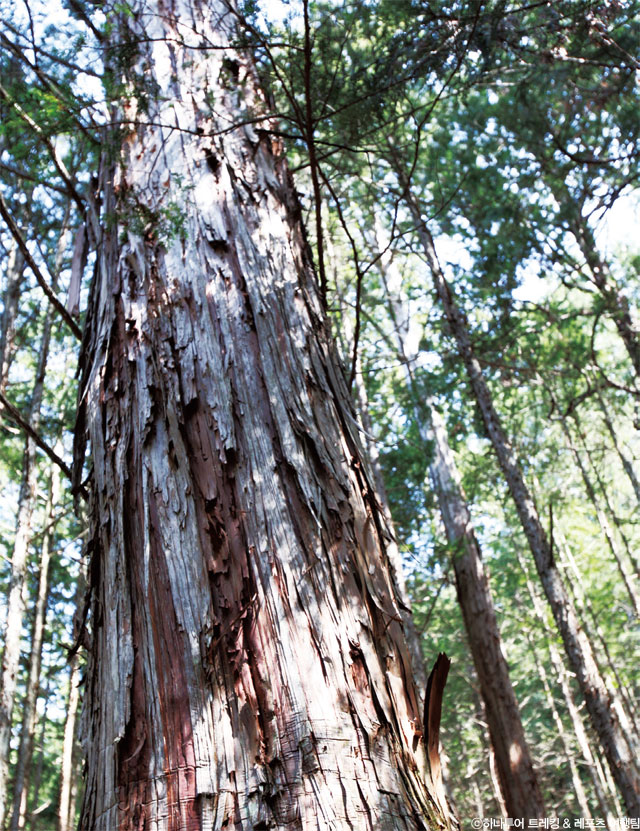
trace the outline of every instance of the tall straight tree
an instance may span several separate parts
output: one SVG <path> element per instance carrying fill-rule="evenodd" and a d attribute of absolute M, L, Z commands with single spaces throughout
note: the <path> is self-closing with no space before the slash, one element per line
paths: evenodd
<path fill-rule="evenodd" d="M 416 381 L 419 335 L 412 323 L 407 296 L 403 291 L 401 274 L 389 252 L 389 246 L 381 227 L 376 227 L 376 242 L 381 251 L 379 266 L 393 329 L 393 340 L 398 359 L 402 365 L 420 436 L 425 447 L 434 446 L 429 466 L 429 473 L 450 547 L 458 600 L 482 697 L 502 795 L 505 803 L 507 816 L 529 818 L 545 816 L 545 809 L 504 654 L 488 577 L 461 480 L 449 442 L 444 421 L 432 397 L 423 402 Z"/>
<path fill-rule="evenodd" d="M 333 357 L 292 182 L 278 146 L 271 141 L 250 59 L 233 49 L 237 16 L 224 0 L 163 3 L 138 2 L 110 23 L 112 70 L 134 79 L 118 117 L 123 128 L 119 159 L 102 163 L 103 219 L 83 350 L 76 474 L 81 474 L 85 436 L 91 444 L 92 640 L 85 703 L 86 782 L 80 827 L 86 830 L 246 828 L 420 829 L 446 826 L 446 808 L 438 775 L 437 735 L 442 676 L 431 687 L 425 733 L 384 545 L 383 521 L 361 463 L 346 386 Z"/>
<path fill-rule="evenodd" d="M 614 711 L 614 698 L 606 686 L 597 664 L 592 646 L 581 626 L 574 606 L 556 564 L 552 545 L 543 526 L 532 494 L 524 478 L 520 461 L 507 437 L 474 349 L 467 321 L 443 272 L 436 254 L 434 240 L 423 218 L 418 200 L 409 190 L 409 185 L 400 168 L 398 172 L 405 194 L 407 205 L 413 220 L 444 316 L 467 374 L 472 392 L 515 506 L 558 630 L 562 638 L 566 653 L 585 701 L 594 728 L 602 746 L 612 773 L 630 816 L 640 816 L 640 769 L 634 754 L 634 740 L 628 740 L 619 719 Z M 398 166 L 399 159 L 392 148 L 392 161 Z"/>
<path fill-rule="evenodd" d="M 27 591 L 28 562 L 33 515 L 36 507 L 37 479 L 37 459 L 35 443 L 27 436 L 23 456 L 22 479 L 16 515 L 16 529 L 12 554 L 6 616 L 2 633 L 4 645 L 0 677 L 0 828 L 3 827 L 7 809 L 10 803 L 7 793 L 9 769 L 11 729 L 18 677 Z M 47 363 L 49 357 L 52 323 L 52 308 L 46 308 L 34 383 L 28 410 L 28 421 L 36 430 L 40 422 Z"/>

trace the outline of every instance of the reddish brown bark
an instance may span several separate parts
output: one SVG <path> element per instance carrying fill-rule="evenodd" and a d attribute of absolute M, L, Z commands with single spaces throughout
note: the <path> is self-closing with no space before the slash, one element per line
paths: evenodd
<path fill-rule="evenodd" d="M 125 140 L 120 167 L 103 171 L 105 215 L 119 219 L 103 228 L 89 311 L 77 437 L 78 475 L 86 430 L 92 449 L 92 644 L 85 711 L 86 785 L 81 827 L 87 831 L 122 829 L 420 829 L 446 825 L 435 771 L 428 770 L 421 715 L 385 549 L 386 529 L 361 460 L 344 380 L 334 364 L 291 178 L 269 139 L 246 127 L 228 130 L 246 107 L 261 107 L 249 60 L 226 47 L 234 35 L 234 17 L 223 2 L 136 6 L 125 24 L 140 46 L 139 63 L 161 92 L 145 113 L 135 113 L 135 99 L 128 104 L 139 124 Z M 180 232 L 167 235 L 159 207 L 174 199 L 182 218 Z M 205 43 L 215 47 L 208 53 L 190 48 Z"/>

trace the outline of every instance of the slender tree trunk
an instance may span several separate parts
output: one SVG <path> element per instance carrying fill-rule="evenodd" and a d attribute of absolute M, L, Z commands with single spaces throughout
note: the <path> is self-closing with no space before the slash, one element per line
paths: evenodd
<path fill-rule="evenodd" d="M 416 628 L 411 608 L 411 600 L 406 584 L 401 553 L 398 547 L 388 496 L 381 469 L 377 445 L 373 433 L 373 426 L 370 416 L 366 389 L 362 379 L 361 363 L 358 355 L 356 362 L 355 384 L 357 405 L 363 432 L 366 455 L 370 465 L 374 485 L 390 536 L 386 541 L 387 554 L 391 565 L 397 600 L 402 613 L 404 626 L 412 661 L 413 674 L 420 691 L 426 689 L 427 681 L 427 673 L 420 638 Z M 457 811 L 455 798 L 450 785 L 447 751 L 440 746 L 440 756 L 443 784 L 451 817 L 455 824 L 460 825 L 460 818 Z M 341 343 L 344 355 L 349 354 L 345 347 L 353 341 L 353 333 L 345 313 L 342 317 L 344 322 L 340 334 L 345 336 L 347 343 Z M 333 248 L 329 237 L 327 250 L 332 257 Z M 334 285 L 338 285 L 338 280 L 334 278 Z"/>
<path fill-rule="evenodd" d="M 633 753 L 624 736 L 609 693 L 599 672 L 589 641 L 581 627 L 554 560 L 553 553 L 531 494 L 524 480 L 518 460 L 501 424 L 472 345 L 465 317 L 459 309 L 438 261 L 433 239 L 424 222 L 417 202 L 406 187 L 406 196 L 445 316 L 463 362 L 487 432 L 504 475 L 536 564 L 537 570 L 572 667 L 583 695 L 595 730 L 602 745 L 613 775 L 623 796 L 629 816 L 640 816 L 640 772 Z"/>
<path fill-rule="evenodd" d="M 77 772 L 75 768 L 75 755 L 77 715 L 80 696 L 80 671 L 78 655 L 74 654 L 70 661 L 69 682 L 69 695 L 67 706 L 63 740 L 63 746 L 60 779 L 60 792 L 57 831 L 71 831 L 75 826 L 75 800 L 74 795 L 76 788 Z"/>
<path fill-rule="evenodd" d="M 507 817 L 537 818 L 545 816 L 544 804 L 525 737 L 517 702 L 502 649 L 501 639 L 488 580 L 462 485 L 449 444 L 444 421 L 431 399 L 422 404 L 415 386 L 414 374 L 418 352 L 419 337 L 412 335 L 411 319 L 402 287 L 402 278 L 389 256 L 383 255 L 379 260 L 393 327 L 396 353 L 404 368 L 407 387 L 414 405 L 414 414 L 425 448 L 433 444 L 433 457 L 429 464 L 429 470 L 450 548 L 458 599 L 486 713 L 491 740 L 490 744 L 502 789 Z M 387 247 L 378 227 L 377 242 L 379 250 L 385 251 Z"/>
<path fill-rule="evenodd" d="M 620 550 L 614 532 L 602 507 L 594 486 L 574 442 L 565 418 L 561 415 L 560 422 L 569 449 L 580 472 L 587 494 L 595 512 L 600 528 L 615 562 L 631 602 L 632 609 L 635 614 L 636 618 L 640 619 L 640 596 L 637 591 L 631 574 Z"/>
<path fill-rule="evenodd" d="M 8 377 L 10 365 L 13 353 L 15 333 L 15 321 L 17 313 L 21 282 L 24 269 L 24 261 L 16 243 L 11 243 L 5 271 L 5 286 L 2 301 L 3 312 L 0 321 L 0 393 L 4 393 Z"/>
<path fill-rule="evenodd" d="M 549 654 L 554 671 L 562 692 L 566 708 L 571 720 L 573 729 L 583 760 L 588 771 L 602 816 L 606 816 L 609 824 L 613 824 L 614 817 L 611 812 L 606 795 L 606 784 L 596 763 L 586 731 L 570 685 L 560 653 L 555 644 L 553 633 L 548 630 L 543 605 L 535 590 L 531 580 L 526 562 L 522 556 L 518 553 L 518 560 L 520 567 L 524 574 L 531 606 L 541 631 L 546 633 L 549 646 Z"/>
<path fill-rule="evenodd" d="M 640 344 L 637 327 L 632 318 L 629 304 L 627 299 L 620 291 L 607 263 L 600 257 L 594 236 L 586 218 L 581 213 L 579 207 L 575 206 L 574 217 L 570 224 L 570 229 L 577 242 L 581 252 L 592 275 L 593 281 L 605 303 L 607 309 L 626 348 L 637 378 L 640 379 Z"/>
<path fill-rule="evenodd" d="M 629 576 L 632 584 L 640 578 L 640 565 L 631 546 L 616 512 L 613 508 L 610 501 L 606 485 L 603 481 L 598 468 L 598 465 L 594 463 L 592 456 L 587 447 L 587 443 L 586 438 L 582 430 L 580 420 L 575 412 L 572 417 L 576 427 L 576 431 L 584 452 L 587 457 L 608 515 L 611 519 L 626 552 L 627 557 L 632 567 L 635 574 Z M 637 598 L 637 588 L 633 587 Z"/>
<path fill-rule="evenodd" d="M 35 605 L 35 614 L 32 631 L 27 688 L 23 704 L 22 729 L 13 785 L 14 789 L 13 811 L 9 827 L 10 831 L 22 831 L 25 826 L 28 796 L 29 774 L 36 724 L 36 707 L 40 686 L 40 674 L 43 638 L 49 590 L 49 573 L 55 528 L 54 517 L 59 498 L 60 486 L 60 469 L 53 464 L 50 475 L 49 492 L 44 517 L 45 532 L 43 536 L 37 594 Z M 58 441 L 56 451 L 60 456 L 63 451 L 62 442 Z"/>
<path fill-rule="evenodd" d="M 494 800 L 502 818 L 506 819 L 510 816 L 505 797 L 505 793 L 508 788 L 508 782 L 504 782 L 501 771 L 498 765 L 493 738 L 487 717 L 487 709 L 482 695 L 478 694 L 476 685 L 477 679 L 477 674 L 472 684 L 473 698 L 476 714 L 475 720 L 481 731 L 483 740 L 486 747 L 489 779 L 492 788 Z M 470 674 L 474 676 L 474 669 L 470 668 Z"/>
<path fill-rule="evenodd" d="M 300 221 L 300 209 L 289 173 L 269 135 L 236 124 L 262 107 L 249 61 L 226 45 L 235 39 L 234 16 L 223 1 L 176 3 L 169 10 L 158 3 L 137 4 L 120 24 L 139 46 L 135 69 L 158 91 L 142 112 L 133 97 L 127 105 L 138 127 L 125 138 L 118 170 L 104 169 L 104 212 L 119 221 L 104 228 L 88 314 L 77 438 L 78 477 L 86 424 L 93 460 L 91 516 L 92 643 L 87 678 L 85 719 L 86 783 L 80 828 L 90 831 L 153 827 L 161 831 L 239 827 L 269 829 L 425 829 L 447 824 L 441 782 L 435 781 L 437 738 L 433 719 L 426 738 L 385 550 L 383 520 L 362 464 L 345 381 L 336 367 Z M 174 203 L 181 220 L 175 236 L 161 223 L 160 206 Z M 129 214 L 147 219 L 144 230 Z"/>
<path fill-rule="evenodd" d="M 585 634 L 590 641 L 599 643 L 606 660 L 606 673 L 603 677 L 626 740 L 638 759 L 640 757 L 640 749 L 637 742 L 638 726 L 635 716 L 634 696 L 630 692 L 620 675 L 615 661 L 612 656 L 597 613 L 593 607 L 585 587 L 583 578 L 571 551 L 558 529 L 556 529 L 560 567 L 571 571 L 573 578 L 569 583 L 573 600 L 577 607 Z M 596 661 L 601 672 L 601 666 L 596 657 Z M 611 677 L 615 682 L 614 686 L 611 681 Z"/>
<path fill-rule="evenodd" d="M 7 785 L 12 717 L 19 664 L 23 621 L 25 612 L 28 548 L 34 507 L 37 478 L 35 444 L 27 437 L 23 461 L 23 477 L 18 503 L 16 531 L 11 563 L 11 570 L 4 635 L 4 650 L 2 660 L 2 675 L 0 681 L 0 829 L 4 827 L 4 821 L 8 804 Z M 39 422 L 46 366 L 48 357 L 51 328 L 51 311 L 47 309 L 43 330 L 37 371 L 29 409 L 28 420 L 36 429 Z"/>
<path fill-rule="evenodd" d="M 43 811 L 49 804 L 48 802 L 43 805 L 39 805 L 39 800 L 40 790 L 44 765 L 44 752 L 46 741 L 46 730 L 50 691 L 49 683 L 43 693 L 44 705 L 40 733 L 38 759 L 33 772 L 33 793 L 32 800 L 33 808 L 30 812 L 29 816 L 29 820 L 30 831 L 36 831 L 39 823 L 40 816 Z"/>
<path fill-rule="evenodd" d="M 69 660 L 69 693 L 67 703 L 60 774 L 60 788 L 57 831 L 73 831 L 75 825 L 77 782 L 77 756 L 78 710 L 80 699 L 80 689 L 81 679 L 79 655 L 77 647 Z M 75 597 L 75 611 L 73 621 L 73 642 L 76 647 L 82 638 L 84 606 L 87 589 L 87 563 L 83 557 L 76 586 Z M 87 519 L 82 511 L 82 520 Z"/>
<path fill-rule="evenodd" d="M 597 398 L 603 419 L 612 440 L 615 449 L 620 459 L 626 474 L 633 488 L 635 494 L 638 507 L 640 508 L 640 482 L 637 477 L 631 460 L 627 457 L 623 450 L 601 395 L 597 392 Z"/>
<path fill-rule="evenodd" d="M 591 810 L 588 803 L 587 796 L 575 760 L 574 748 L 567 733 L 561 717 L 556 705 L 546 670 L 538 655 L 536 647 L 529 631 L 527 629 L 526 636 L 536 669 L 536 676 L 542 681 L 547 707 L 551 715 L 563 748 L 565 758 L 570 770 L 574 794 L 582 816 L 586 819 L 592 820 Z M 523 603 L 518 600 L 518 604 L 523 611 Z"/>

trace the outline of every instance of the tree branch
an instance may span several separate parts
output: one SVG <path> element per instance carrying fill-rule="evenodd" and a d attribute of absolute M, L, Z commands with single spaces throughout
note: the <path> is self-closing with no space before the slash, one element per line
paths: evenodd
<path fill-rule="evenodd" d="M 1 193 L 0 195 L 0 213 L 35 276 L 38 283 L 53 306 L 63 318 L 77 339 L 82 340 L 82 332 L 80 328 L 73 319 L 62 303 L 58 299 L 45 278 L 32 256 L 21 233 L 6 204 Z"/>
<path fill-rule="evenodd" d="M 69 480 L 72 481 L 72 472 L 69 467 L 56 453 L 39 435 L 35 429 L 25 420 L 19 412 L 1 392 L 0 395 L 0 402 L 16 423 L 47 455 L 62 471 Z M 86 496 L 83 488 L 79 491 Z"/>
<path fill-rule="evenodd" d="M 73 199 L 82 214 L 84 214 L 86 206 L 84 201 L 74 186 L 70 175 L 51 140 L 42 129 L 16 101 L 15 101 L 2 85 L 0 85 L 0 95 L 16 112 L 45 145 L 57 170 L 64 182 L 69 194 Z"/>

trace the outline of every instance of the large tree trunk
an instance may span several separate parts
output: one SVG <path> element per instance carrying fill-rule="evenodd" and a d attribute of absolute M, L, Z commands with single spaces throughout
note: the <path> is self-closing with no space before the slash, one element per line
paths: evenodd
<path fill-rule="evenodd" d="M 433 400 L 422 401 L 416 387 L 414 376 L 418 355 L 419 333 L 413 333 L 407 299 L 402 287 L 402 277 L 388 254 L 380 256 L 380 267 L 393 326 L 394 347 L 404 370 L 406 383 L 414 408 L 414 414 L 420 435 L 425 447 L 433 446 L 433 456 L 429 464 L 429 473 L 437 498 L 450 549 L 458 599 L 473 662 L 479 681 L 501 793 L 506 807 L 506 816 L 532 818 L 545 816 L 544 803 L 525 736 L 518 706 L 504 655 L 491 592 L 480 549 L 454 457 L 449 445 L 445 424 Z M 377 228 L 377 246 L 383 252 L 388 249 L 382 230 Z"/>
<path fill-rule="evenodd" d="M 519 461 L 507 437 L 495 407 L 473 347 L 465 317 L 459 308 L 438 261 L 433 239 L 422 217 L 419 204 L 408 188 L 408 183 L 404 179 L 403 184 L 407 204 L 416 226 L 421 245 L 432 275 L 434 286 L 448 325 L 466 370 L 473 393 L 517 511 L 543 587 L 570 662 L 588 709 L 593 726 L 601 743 L 614 778 L 624 799 L 629 816 L 640 817 L 640 771 L 631 746 L 624 736 L 609 692 L 598 669 L 590 643 L 581 626 L 554 560 L 553 552 L 530 491 L 524 479 Z M 399 178 L 403 179 L 402 168 L 394 158 Z"/>
<path fill-rule="evenodd" d="M 234 18 L 223 1 L 178 3 L 169 7 L 151 1 L 120 22 L 121 37 L 140 46 L 131 74 L 143 69 L 149 109 L 137 111 L 132 97 L 126 114 L 140 122 L 125 139 L 119 169 L 104 168 L 104 212 L 118 222 L 105 225 L 90 303 L 77 438 L 79 459 L 85 423 L 92 451 L 92 640 L 85 706 L 86 787 L 80 827 L 88 831 L 123 829 L 419 829 L 446 824 L 441 788 L 431 780 L 420 711 L 398 609 L 394 601 L 380 512 L 362 467 L 345 384 L 333 361 L 291 178 L 269 137 L 237 122 L 255 119 L 261 105 L 248 59 L 226 47 L 234 35 Z M 172 229 L 164 225 L 168 205 L 179 218 Z"/>

